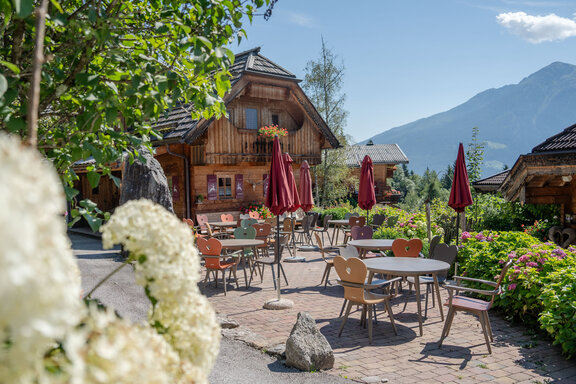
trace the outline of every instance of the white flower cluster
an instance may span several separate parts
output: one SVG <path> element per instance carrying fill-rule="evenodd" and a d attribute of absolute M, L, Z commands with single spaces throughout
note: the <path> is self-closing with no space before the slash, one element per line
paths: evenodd
<path fill-rule="evenodd" d="M 0 343 L 0 377 L 3 382 L 19 383 L 32 381 L 31 377 L 38 373 L 42 366 L 42 355 L 53 340 L 62 337 L 74 326 L 82 315 L 80 276 L 66 233 L 66 225 L 64 221 L 65 200 L 61 185 L 54 169 L 34 150 L 24 148 L 19 140 L 0 133 Z"/>
<path fill-rule="evenodd" d="M 152 328 L 144 325 L 135 325 L 125 320 L 119 318 L 110 310 L 97 309 L 96 305 L 90 305 L 88 316 L 82 320 L 82 325 L 75 333 L 71 333 L 63 343 L 64 349 L 70 362 L 69 366 L 64 365 L 64 370 L 70 376 L 58 377 L 52 377 L 58 382 L 67 382 L 73 384 L 106 384 L 110 383 L 123 384 L 141 383 L 158 384 L 189 383 L 194 381 L 193 377 L 185 375 L 178 355 L 165 339 Z"/>
<path fill-rule="evenodd" d="M 190 363 L 187 369 L 193 374 L 197 383 L 205 382 L 218 354 L 220 337 L 220 329 L 213 309 L 207 300 L 200 292 L 197 284 L 200 278 L 200 260 L 189 225 L 182 222 L 162 207 L 148 200 L 130 201 L 116 209 L 110 220 L 101 228 L 104 247 L 109 248 L 120 242 L 136 261 L 135 270 L 137 283 L 145 287 L 149 295 L 157 302 L 150 311 L 149 320 L 151 324 L 159 324 L 165 331 L 163 335 L 179 354 L 182 359 Z"/>

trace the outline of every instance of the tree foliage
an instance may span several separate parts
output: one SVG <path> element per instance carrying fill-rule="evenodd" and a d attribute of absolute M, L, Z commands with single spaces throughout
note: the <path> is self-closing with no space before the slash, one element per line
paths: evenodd
<path fill-rule="evenodd" d="M 322 37 L 320 56 L 317 60 L 312 60 L 307 63 L 303 88 L 321 116 L 337 137 L 341 144 L 346 145 L 347 139 L 344 133 L 348 112 L 344 109 L 345 95 L 342 91 L 344 74 L 344 65 L 338 62 L 338 57 L 326 44 Z M 346 157 L 345 149 L 336 149 L 323 152 L 322 163 L 314 168 L 316 180 L 316 201 L 322 206 L 332 203 L 347 196 L 354 185 L 354 181 L 350 178 L 350 173 L 345 163 Z"/>
<path fill-rule="evenodd" d="M 51 0 L 46 19 L 39 107 L 38 148 L 54 165 L 69 186 L 75 177 L 70 165 L 79 160 L 93 158 L 95 163 L 88 167 L 88 179 L 94 188 L 102 174 L 111 176 L 109 164 L 121 158 L 123 152 L 138 156 L 137 147 L 148 143 L 151 136 L 156 134 L 150 127 L 161 114 L 179 103 L 186 103 L 193 118 L 208 117 L 226 112 L 221 99 L 230 87 L 229 71 L 235 55 L 225 46 L 245 35 L 242 24 L 245 15 L 251 21 L 255 11 L 264 4 L 264 0 L 231 0 L 223 1 L 195 0 L 186 2 L 179 0 L 130 1 Z M 36 33 L 33 10 L 36 5 L 33 0 L 0 1 L 0 119 L 0 127 L 26 139 L 27 109 Z M 68 188 L 68 194 L 71 198 L 76 192 Z"/>

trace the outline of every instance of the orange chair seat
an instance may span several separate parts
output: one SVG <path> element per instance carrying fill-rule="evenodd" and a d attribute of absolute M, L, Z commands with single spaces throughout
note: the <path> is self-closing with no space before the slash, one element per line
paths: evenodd
<path fill-rule="evenodd" d="M 485 301 L 464 296 L 454 296 L 452 300 L 452 306 L 457 310 L 485 311 L 489 310 L 491 306 L 491 303 Z M 446 301 L 444 305 L 449 306 L 449 301 Z"/>

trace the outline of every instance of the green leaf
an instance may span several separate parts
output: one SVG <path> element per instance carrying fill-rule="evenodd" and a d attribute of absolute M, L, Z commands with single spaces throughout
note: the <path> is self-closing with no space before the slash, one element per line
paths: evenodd
<path fill-rule="evenodd" d="M 64 187 L 66 197 L 69 201 L 73 199 L 79 192 L 78 190 L 73 188 L 66 185 Z"/>
<path fill-rule="evenodd" d="M 93 171 L 87 173 L 87 178 L 92 188 L 96 188 L 98 185 L 101 177 L 100 173 Z"/>
<path fill-rule="evenodd" d="M 12 118 L 12 117 L 6 122 L 6 126 L 9 131 L 14 132 L 20 132 L 25 130 L 26 128 L 26 124 L 24 120 L 20 118 Z"/>
<path fill-rule="evenodd" d="M 23 18 L 27 17 L 33 12 L 34 6 L 34 1 L 32 0 L 13 0 L 14 7 L 18 17 Z"/>
<path fill-rule="evenodd" d="M 8 83 L 5 77 L 1 74 L 0 75 L 0 97 L 2 97 L 4 95 L 8 88 Z"/>
<path fill-rule="evenodd" d="M 111 174 L 109 176 L 112 180 L 116 186 L 116 187 L 120 188 L 121 180 L 121 179 Z"/>
<path fill-rule="evenodd" d="M 20 69 L 14 64 L 9 62 L 0 60 L 0 64 L 4 65 L 6 67 L 12 71 L 13 73 L 18 74 L 20 73 Z"/>
<path fill-rule="evenodd" d="M 60 4 L 57 0 L 51 0 L 52 5 L 61 13 L 65 13 L 64 12 Z"/>
<path fill-rule="evenodd" d="M 86 220 L 90 227 L 93 232 L 98 232 L 99 229 L 103 222 L 103 220 L 99 218 L 91 216 L 91 215 L 87 213 L 83 215 L 84 219 Z"/>

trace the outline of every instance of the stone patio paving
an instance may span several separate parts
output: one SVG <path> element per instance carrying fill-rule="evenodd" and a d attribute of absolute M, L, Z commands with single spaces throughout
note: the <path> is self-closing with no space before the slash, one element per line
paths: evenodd
<path fill-rule="evenodd" d="M 319 285 L 325 265 L 319 252 L 298 252 L 298 256 L 305 256 L 306 263 L 283 263 L 290 284 L 282 289 L 282 297 L 294 301 L 294 308 L 286 310 L 272 311 L 261 308 L 265 301 L 275 297 L 270 268 L 266 268 L 263 283 L 257 276 L 249 289 L 245 288 L 242 271 L 238 273 L 240 290 L 230 283 L 226 297 L 221 282 L 216 289 L 212 283 L 201 287 L 217 311 L 226 315 L 254 333 L 254 344 L 266 350 L 286 341 L 299 311 L 307 311 L 315 318 L 318 327 L 332 346 L 336 358 L 334 368 L 327 373 L 363 382 L 378 383 L 382 382 L 397 383 L 531 383 L 576 382 L 576 364 L 574 360 L 567 360 L 561 355 L 559 347 L 552 346 L 550 342 L 531 334 L 523 327 L 510 325 L 493 310 L 490 314 L 495 339 L 492 345 L 493 355 L 488 355 L 480 324 L 474 316 L 457 312 L 450 334 L 440 350 L 437 345 L 443 325 L 438 307 L 428 309 L 428 317 L 425 321 L 423 337 L 418 335 L 418 323 L 414 294 L 403 312 L 405 297 L 401 294 L 391 301 L 399 335 L 394 334 L 386 313 L 378 312 L 378 322 L 373 329 L 373 343 L 369 345 L 367 329 L 360 326 L 360 311 L 352 312 L 341 337 L 336 336 L 340 325 L 339 314 L 343 299 L 343 288 L 336 284 L 336 271 L 331 272 L 331 284 L 326 289 Z M 447 293 L 441 289 L 442 298 L 447 298 Z"/>

